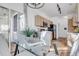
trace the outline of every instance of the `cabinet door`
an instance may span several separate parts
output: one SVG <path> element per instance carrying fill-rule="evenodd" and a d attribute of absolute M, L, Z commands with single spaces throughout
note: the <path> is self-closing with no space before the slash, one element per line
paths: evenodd
<path fill-rule="evenodd" d="M 35 25 L 38 26 L 42 27 L 43 25 L 43 18 L 41 16 L 37 15 L 35 17 Z"/>
<path fill-rule="evenodd" d="M 73 26 L 77 26 L 77 16 L 74 16 L 73 19 Z"/>
<path fill-rule="evenodd" d="M 69 19 L 68 22 L 68 30 L 69 32 L 73 32 L 74 31 L 73 24 L 73 19 Z"/>
<path fill-rule="evenodd" d="M 48 20 L 45 18 L 41 16 L 37 15 L 35 17 L 35 25 L 37 26 L 44 27 L 44 25 L 48 27 L 50 27 L 50 24 L 53 24 L 53 22 L 49 20 Z"/>

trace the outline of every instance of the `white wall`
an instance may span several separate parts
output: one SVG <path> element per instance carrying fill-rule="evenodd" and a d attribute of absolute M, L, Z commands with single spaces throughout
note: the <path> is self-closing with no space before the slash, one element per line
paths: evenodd
<path fill-rule="evenodd" d="M 38 15 L 42 16 L 48 19 L 49 21 L 49 18 L 46 14 L 42 12 L 37 9 L 34 9 L 27 7 L 27 14 L 28 26 L 32 26 L 30 27 L 35 26 L 35 16 Z"/>
<path fill-rule="evenodd" d="M 67 37 L 68 31 L 68 20 L 72 18 L 72 17 L 76 15 L 75 13 L 71 13 L 73 14 L 69 14 L 65 16 L 59 16 L 53 17 L 52 16 L 51 21 L 53 21 L 53 23 L 57 25 L 57 34 L 58 36 L 56 37 Z M 64 30 L 64 28 L 67 28 L 67 30 Z"/>
<path fill-rule="evenodd" d="M 58 25 L 58 30 L 57 33 L 58 31 L 57 35 L 58 33 L 57 38 L 60 37 L 67 37 L 68 27 L 68 19 L 63 17 L 64 16 L 59 16 L 50 18 L 49 16 L 42 12 L 37 9 L 34 9 L 27 7 L 27 22 L 29 27 L 35 27 L 35 16 L 38 15 L 42 16 L 48 19 L 49 20 L 51 20 L 54 24 Z M 67 28 L 67 30 L 64 30 L 64 28 Z"/>
<path fill-rule="evenodd" d="M 1 6 L 14 10 L 15 10 L 19 12 L 23 13 L 23 3 L 0 3 L 0 7 Z"/>
<path fill-rule="evenodd" d="M 57 30 L 58 34 L 57 32 L 59 38 L 60 37 L 67 37 L 68 27 L 68 19 L 61 16 L 59 17 L 52 17 L 52 20 L 54 24 L 58 25 L 57 28 L 58 32 Z M 67 28 L 67 30 L 64 30 L 64 28 Z"/>
<path fill-rule="evenodd" d="M 58 25 L 58 37 L 67 37 L 67 32 L 68 30 L 64 30 L 65 27 L 68 29 L 68 19 L 63 17 L 57 17 L 59 16 L 55 17 L 52 17 L 50 20 L 49 16 L 48 16 L 44 13 L 40 11 L 37 9 L 33 9 L 28 7 L 27 10 L 27 14 L 28 26 L 31 27 L 33 26 L 34 28 L 35 24 L 35 16 L 38 15 L 42 16 L 48 19 L 49 20 L 53 21 L 54 24 Z"/>

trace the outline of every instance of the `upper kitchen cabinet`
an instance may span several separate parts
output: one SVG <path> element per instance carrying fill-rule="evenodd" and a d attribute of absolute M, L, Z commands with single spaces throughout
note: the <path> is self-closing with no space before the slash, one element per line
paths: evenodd
<path fill-rule="evenodd" d="M 72 18 L 73 22 L 73 26 L 78 26 L 77 21 L 78 23 L 78 16 L 75 16 Z"/>
<path fill-rule="evenodd" d="M 76 16 L 72 17 L 72 18 L 68 20 L 68 31 L 71 32 L 77 32 L 75 31 L 78 26 L 78 25 L 77 21 L 78 23 L 78 18 L 79 17 Z"/>
<path fill-rule="evenodd" d="M 39 27 L 49 27 L 51 23 L 52 25 L 53 23 L 53 22 L 41 16 L 37 15 L 35 17 L 35 25 Z"/>
<path fill-rule="evenodd" d="M 35 25 L 38 26 L 43 27 L 43 18 L 41 16 L 37 15 L 35 17 Z"/>
<path fill-rule="evenodd" d="M 74 28 L 73 27 L 73 21 L 74 20 L 70 19 L 68 21 L 68 30 L 69 32 L 73 32 Z"/>

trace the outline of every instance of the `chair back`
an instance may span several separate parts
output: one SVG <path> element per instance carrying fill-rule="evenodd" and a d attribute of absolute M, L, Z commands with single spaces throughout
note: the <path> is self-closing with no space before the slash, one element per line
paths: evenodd
<path fill-rule="evenodd" d="M 51 46 L 52 34 L 52 32 L 50 31 L 42 31 L 41 34 L 41 38 L 40 39 L 44 41 L 46 44 L 46 45 Z"/>
<path fill-rule="evenodd" d="M 76 37 L 73 45 L 70 53 L 70 56 L 77 56 L 79 53 L 79 35 L 78 33 L 77 37 Z"/>

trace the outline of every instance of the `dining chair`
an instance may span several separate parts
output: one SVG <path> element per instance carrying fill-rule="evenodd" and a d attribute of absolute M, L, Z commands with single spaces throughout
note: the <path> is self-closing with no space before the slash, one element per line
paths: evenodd
<path fill-rule="evenodd" d="M 76 38 L 75 39 L 75 40 L 71 49 L 70 56 L 79 56 L 79 33 Z"/>

